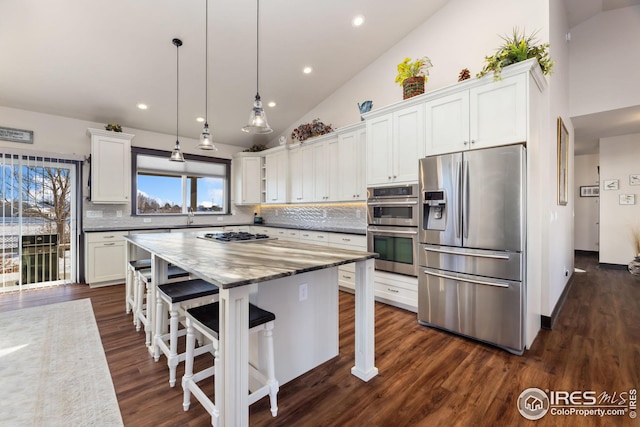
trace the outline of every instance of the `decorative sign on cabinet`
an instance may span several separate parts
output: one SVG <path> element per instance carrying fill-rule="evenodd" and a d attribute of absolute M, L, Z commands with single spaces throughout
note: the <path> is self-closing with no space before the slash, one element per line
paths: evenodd
<path fill-rule="evenodd" d="M 89 128 L 88 133 L 91 138 L 91 181 L 90 186 L 91 202 L 107 204 L 126 204 L 130 202 L 131 150 L 131 141 L 135 135 L 131 134 Z"/>

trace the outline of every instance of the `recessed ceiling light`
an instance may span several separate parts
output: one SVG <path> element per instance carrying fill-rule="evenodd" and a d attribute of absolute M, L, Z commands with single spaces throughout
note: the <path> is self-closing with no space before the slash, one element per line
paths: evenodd
<path fill-rule="evenodd" d="M 313 71 L 312 67 L 308 66 L 303 68 L 303 73 L 308 74 L 309 74 Z"/>
<path fill-rule="evenodd" d="M 361 26 L 364 22 L 364 16 L 360 15 L 358 15 L 354 17 L 352 21 L 352 25 L 353 27 L 357 27 Z"/>
<path fill-rule="evenodd" d="M 267 105 L 272 108 L 276 106 L 277 105 L 276 102 L 272 101 L 270 101 Z"/>
<path fill-rule="evenodd" d="M 140 103 L 138 105 L 137 103 L 137 108 L 142 109 L 140 110 L 144 110 L 148 109 L 148 106 L 146 104 Z"/>
<path fill-rule="evenodd" d="M 206 120 L 202 117 L 198 117 L 197 116 L 196 121 L 201 123 L 205 121 Z"/>

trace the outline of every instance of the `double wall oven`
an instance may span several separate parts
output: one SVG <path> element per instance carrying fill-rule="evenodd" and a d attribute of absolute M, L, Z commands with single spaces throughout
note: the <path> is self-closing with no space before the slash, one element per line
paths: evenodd
<path fill-rule="evenodd" d="M 367 210 L 368 225 L 367 229 L 368 251 L 379 253 L 379 257 L 375 261 L 375 269 L 412 276 L 417 276 L 417 258 L 419 215 L 419 189 L 417 184 L 386 187 L 368 187 Z"/>

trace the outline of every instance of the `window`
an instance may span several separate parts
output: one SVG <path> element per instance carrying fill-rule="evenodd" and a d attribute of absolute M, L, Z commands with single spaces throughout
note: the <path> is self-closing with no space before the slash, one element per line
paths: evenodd
<path fill-rule="evenodd" d="M 190 211 L 199 214 L 228 214 L 230 203 L 230 160 L 212 157 L 184 154 L 186 162 L 182 163 L 168 161 L 171 152 L 132 147 L 132 197 L 136 202 L 132 209 L 132 215 L 147 215 L 186 214 Z"/>

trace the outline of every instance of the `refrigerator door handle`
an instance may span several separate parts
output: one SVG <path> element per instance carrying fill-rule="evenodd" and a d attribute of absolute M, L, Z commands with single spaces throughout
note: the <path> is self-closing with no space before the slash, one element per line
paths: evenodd
<path fill-rule="evenodd" d="M 461 183 L 461 172 L 462 168 L 460 162 L 456 162 L 454 179 L 455 181 L 453 187 L 455 196 L 454 207 L 454 213 L 453 211 L 454 219 L 454 225 L 456 238 L 460 238 L 461 232 L 461 220 L 460 209 L 462 198 L 459 190 Z"/>
<path fill-rule="evenodd" d="M 469 223 L 468 225 L 469 217 L 469 162 L 464 160 L 463 167 L 462 197 L 462 218 L 463 236 L 465 239 L 469 237 Z"/>
<path fill-rule="evenodd" d="M 510 258 L 508 255 L 494 254 L 471 253 L 454 251 L 452 250 L 448 250 L 425 247 L 424 246 L 424 250 L 427 251 L 447 254 L 467 256 L 485 258 L 498 259 L 505 260 L 509 260 Z"/>
<path fill-rule="evenodd" d="M 442 278 L 457 281 L 461 281 L 469 283 L 505 288 L 509 288 L 509 284 L 476 280 L 476 279 L 463 278 L 440 273 L 432 272 L 433 271 L 424 270 L 425 274 Z"/>

